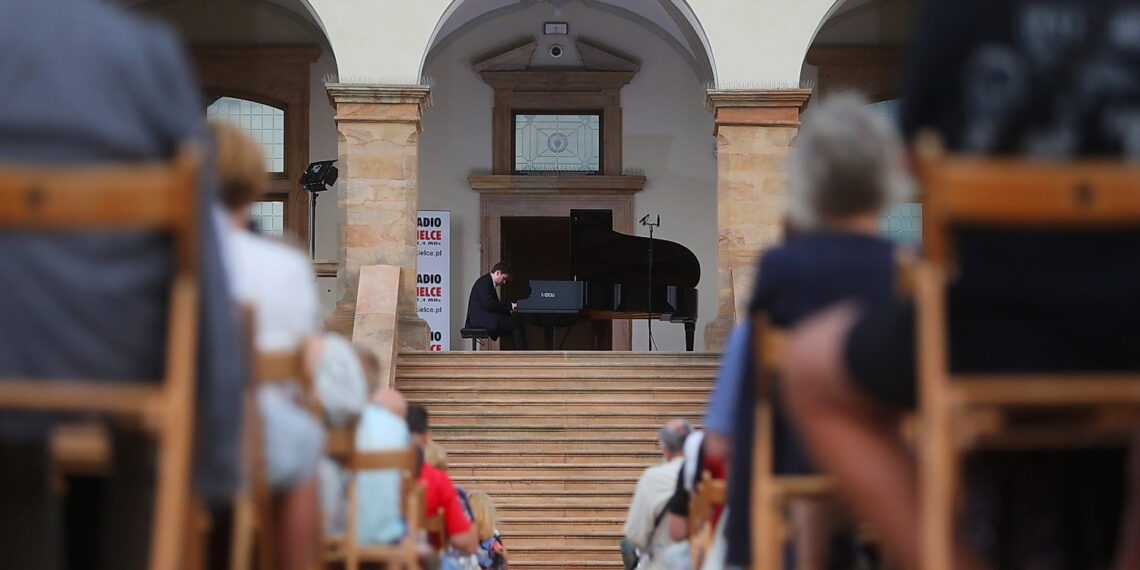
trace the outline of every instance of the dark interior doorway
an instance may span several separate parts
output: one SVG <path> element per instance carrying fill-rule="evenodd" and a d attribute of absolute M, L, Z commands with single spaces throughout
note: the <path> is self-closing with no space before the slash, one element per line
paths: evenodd
<path fill-rule="evenodd" d="M 501 217 L 501 245 L 500 258 L 512 267 L 512 277 L 501 294 L 505 300 L 514 301 L 531 296 L 529 280 L 571 280 L 570 239 L 570 217 Z M 592 350 L 609 347 L 599 347 L 594 328 L 589 321 L 580 321 L 568 327 L 559 327 L 555 332 L 555 350 Z M 543 345 L 542 326 L 532 321 L 527 323 L 527 339 L 531 349 L 541 349 Z M 509 338 L 501 338 L 500 342 L 505 348 L 512 347 L 513 341 Z"/>

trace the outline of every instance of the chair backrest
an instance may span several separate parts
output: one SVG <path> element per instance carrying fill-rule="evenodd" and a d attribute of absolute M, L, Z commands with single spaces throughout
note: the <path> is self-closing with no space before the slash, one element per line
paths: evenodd
<path fill-rule="evenodd" d="M 1140 164 L 1118 161 L 1033 161 L 1022 159 L 947 155 L 935 137 L 928 136 L 921 139 L 917 149 L 919 175 L 925 195 L 923 214 L 923 241 L 928 260 L 941 264 L 952 263 L 955 256 L 948 236 L 954 226 L 964 224 L 989 225 L 1011 228 L 1088 228 L 1121 226 L 1140 227 Z"/>
<path fill-rule="evenodd" d="M 327 451 L 331 457 L 341 462 L 344 467 L 352 472 L 347 500 L 345 533 L 343 541 L 346 565 L 350 570 L 356 566 L 362 555 L 368 560 L 372 560 L 374 555 L 380 555 L 374 560 L 415 559 L 415 537 L 423 527 L 423 488 L 416 479 L 420 461 L 418 449 L 412 444 L 403 449 L 387 451 L 364 451 L 356 449 L 354 443 L 354 427 L 331 431 L 337 435 L 328 439 Z M 399 544 L 390 546 L 369 545 L 367 550 L 362 550 L 357 543 L 358 512 L 357 497 L 357 477 L 361 471 L 397 469 L 400 473 L 400 492 L 401 510 L 406 526 L 406 539 Z"/>
<path fill-rule="evenodd" d="M 22 165 L 0 164 L 0 228 L 36 231 L 154 232 L 171 235 L 174 261 L 167 315 L 166 358 L 162 382 L 155 384 L 132 380 L 84 382 L 82 377 L 65 380 L 33 379 L 7 379 L 0 383 L 0 408 L 33 411 L 95 412 L 141 420 L 141 425 L 154 433 L 160 446 L 149 567 L 156 570 L 175 570 L 183 560 L 187 514 L 191 502 L 190 473 L 198 331 L 199 282 L 197 272 L 198 216 L 196 152 L 184 145 L 171 161 L 94 166 Z"/>
<path fill-rule="evenodd" d="M 193 267 L 196 258 L 195 251 L 197 227 L 196 154 L 188 145 L 182 147 L 172 161 L 89 166 L 0 165 L 0 227 L 43 230 L 135 230 L 169 232 L 175 235 L 179 269 Z"/>
<path fill-rule="evenodd" d="M 448 545 L 449 536 L 447 530 L 443 509 L 441 506 L 434 514 L 425 518 L 423 527 L 429 537 L 435 537 L 438 542 L 441 550 L 445 550 Z"/>

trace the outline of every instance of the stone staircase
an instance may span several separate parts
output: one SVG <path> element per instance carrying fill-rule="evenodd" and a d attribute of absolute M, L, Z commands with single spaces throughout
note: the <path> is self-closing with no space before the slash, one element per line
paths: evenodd
<path fill-rule="evenodd" d="M 484 490 L 494 498 L 501 520 L 500 525 L 512 570 L 544 569 L 621 568 L 619 543 L 624 518 L 636 481 L 645 468 L 662 460 L 656 442 L 658 427 L 669 418 L 682 417 L 698 424 L 719 362 L 717 354 L 534 351 L 504 352 L 400 353 L 398 360 L 396 385 L 411 402 L 420 402 L 429 408 L 433 438 L 448 451 L 450 477 L 469 490 Z"/>

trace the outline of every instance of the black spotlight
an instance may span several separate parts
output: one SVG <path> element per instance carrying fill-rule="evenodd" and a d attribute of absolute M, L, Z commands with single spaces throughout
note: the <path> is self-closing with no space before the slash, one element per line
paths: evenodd
<path fill-rule="evenodd" d="M 315 193 L 320 193 L 326 190 L 335 183 L 338 177 L 338 169 L 333 165 L 337 160 L 316 161 L 309 165 L 301 178 L 301 184 L 309 191 Z"/>
<path fill-rule="evenodd" d="M 330 186 L 334 185 L 338 177 L 338 169 L 333 165 L 337 160 L 316 161 L 309 165 L 301 177 L 301 185 L 307 190 L 312 193 L 310 217 L 310 255 L 315 257 L 315 233 L 316 201 L 319 193 L 328 190 Z"/>

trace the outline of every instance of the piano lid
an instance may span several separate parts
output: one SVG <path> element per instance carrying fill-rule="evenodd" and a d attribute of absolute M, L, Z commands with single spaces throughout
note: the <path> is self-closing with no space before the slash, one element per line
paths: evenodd
<path fill-rule="evenodd" d="M 611 210 L 582 210 L 571 210 L 571 272 L 577 281 L 597 281 L 631 286 L 646 285 L 649 279 L 648 270 L 649 238 L 623 234 L 613 230 L 613 215 Z M 654 237 L 653 242 L 653 284 L 695 288 L 700 279 L 700 265 L 696 256 L 687 248 L 677 243 Z"/>

